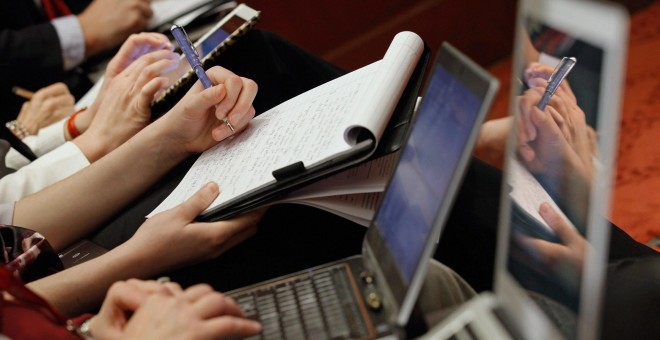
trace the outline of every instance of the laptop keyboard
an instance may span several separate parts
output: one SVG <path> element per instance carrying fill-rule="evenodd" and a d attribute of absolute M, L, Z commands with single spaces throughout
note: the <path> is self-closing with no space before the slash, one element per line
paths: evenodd
<path fill-rule="evenodd" d="M 343 339 L 367 337 L 368 331 L 352 292 L 348 276 L 343 266 L 324 271 L 301 275 L 285 281 L 277 281 L 271 285 L 263 286 L 232 296 L 241 306 L 247 317 L 262 322 L 262 333 L 249 339 L 305 339 L 309 338 L 320 339 Z"/>

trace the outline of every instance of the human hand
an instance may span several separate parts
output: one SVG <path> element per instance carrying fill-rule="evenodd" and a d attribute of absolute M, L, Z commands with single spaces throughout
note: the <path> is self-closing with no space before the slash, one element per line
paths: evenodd
<path fill-rule="evenodd" d="M 555 121 L 560 128 L 567 141 L 588 168 L 592 168 L 592 158 L 596 153 L 596 145 L 595 132 L 593 128 L 587 125 L 584 112 L 578 105 L 577 100 L 572 90 L 568 81 L 564 79 L 551 99 L 549 103 L 550 107 L 549 111 Z M 548 81 L 554 69 L 547 65 L 539 63 L 532 63 L 525 69 L 525 78 L 530 88 L 534 88 L 538 91 L 544 91 Z M 525 126 L 529 129 L 529 125 Z"/>
<path fill-rule="evenodd" d="M 539 110 L 536 106 L 543 94 L 544 88 L 536 87 L 526 91 L 519 100 L 520 113 L 516 129 L 516 133 L 518 141 L 517 150 L 523 161 L 530 171 L 548 176 L 556 183 L 566 175 L 574 176 L 590 183 L 593 172 L 593 158 L 595 150 L 595 133 L 586 124 L 584 115 L 570 95 L 559 91 L 555 94 L 544 111 Z"/>
<path fill-rule="evenodd" d="M 77 16 L 82 28 L 85 42 L 85 56 L 88 57 L 117 46 L 123 42 L 130 34 L 144 31 L 153 13 L 150 4 L 152 0 L 96 0 L 91 2 L 83 12 Z"/>
<path fill-rule="evenodd" d="M 151 110 L 150 106 L 155 94 L 167 84 L 167 78 L 159 76 L 178 64 L 179 55 L 167 50 L 159 50 L 143 55 L 130 65 L 117 76 L 110 79 L 102 101 L 88 129 L 78 138 L 74 141 L 91 163 L 113 150 L 134 135 L 148 124 L 150 120 Z"/>
<path fill-rule="evenodd" d="M 199 338 L 203 339 L 228 338 L 242 338 L 258 334 L 262 329 L 257 322 L 246 319 L 240 308 L 232 299 L 214 291 L 210 286 L 202 284 L 190 287 L 184 291 L 177 284 L 169 283 L 161 284 L 154 281 L 131 280 L 116 283 L 110 288 L 100 312 L 90 322 L 90 331 L 95 338 L 104 339 L 156 339 L 171 338 L 184 339 Z M 132 315 L 129 320 L 127 315 Z"/>
<path fill-rule="evenodd" d="M 562 217 L 547 203 L 542 203 L 539 209 L 539 213 L 559 238 L 562 243 L 554 243 L 539 239 L 528 237 L 520 238 L 521 242 L 536 254 L 542 262 L 548 265 L 552 268 L 561 272 L 569 273 L 575 277 L 580 277 L 583 267 L 585 257 L 588 246 L 587 242 L 570 223 Z"/>
<path fill-rule="evenodd" d="M 154 261 L 150 268 L 155 273 L 159 273 L 179 267 L 214 258 L 256 233 L 256 225 L 265 211 L 259 210 L 236 217 L 230 220 L 204 223 L 200 222 L 193 222 L 195 218 L 209 206 L 219 194 L 219 189 L 216 183 L 208 183 L 190 198 L 179 206 L 158 214 L 150 218 L 139 228 L 134 236 L 125 243 L 128 253 L 146 259 L 159 259 Z"/>
<path fill-rule="evenodd" d="M 184 152 L 191 153 L 197 153 L 202 152 L 233 134 L 229 126 L 222 121 L 226 119 L 234 128 L 237 133 L 245 129 L 255 114 L 255 110 L 252 104 L 257 92 L 257 84 L 252 80 L 238 76 L 226 69 L 216 66 L 206 71 L 212 82 L 217 85 L 205 90 L 198 80 L 184 97 L 166 114 L 151 125 L 160 134 L 172 142 L 172 147 L 181 147 Z"/>
<path fill-rule="evenodd" d="M 172 295 L 168 286 L 155 281 L 146 281 L 134 279 L 125 281 L 120 281 L 116 282 L 109 288 L 99 313 L 90 320 L 90 331 L 99 339 L 120 339 L 129 320 L 129 316 L 143 304 L 151 294 L 159 294 Z"/>
<path fill-rule="evenodd" d="M 17 119 L 28 131 L 30 135 L 35 135 L 41 128 L 49 125 L 71 115 L 74 111 L 74 105 L 75 99 L 64 83 L 56 83 L 38 90 L 33 96 L 32 99 L 24 103 L 17 118 Z"/>
<path fill-rule="evenodd" d="M 77 129 L 82 133 L 86 131 L 100 107 L 106 92 L 108 92 L 108 88 L 113 79 L 140 57 L 155 51 L 164 50 L 173 51 L 174 47 L 165 35 L 158 33 L 143 33 L 133 34 L 124 42 L 116 54 L 109 62 L 104 73 L 103 82 L 98 94 L 93 103 L 87 110 L 82 112 L 76 117 L 75 124 Z"/>

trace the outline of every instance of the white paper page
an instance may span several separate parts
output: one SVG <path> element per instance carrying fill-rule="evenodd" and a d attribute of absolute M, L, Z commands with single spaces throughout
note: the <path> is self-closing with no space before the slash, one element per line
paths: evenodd
<path fill-rule="evenodd" d="M 283 167 L 299 161 L 309 166 L 350 148 L 343 138 L 343 130 L 355 107 L 361 92 L 366 89 L 378 68 L 377 62 L 318 87 L 279 105 L 255 118 L 244 132 L 230 140 L 225 141 L 208 150 L 201 155 L 171 195 L 148 216 L 170 208 L 183 202 L 207 182 L 214 181 L 219 184 L 222 193 L 211 206 L 215 206 L 229 201 L 244 193 L 269 184 L 273 182 L 272 172 Z"/>
<path fill-rule="evenodd" d="M 546 202 L 567 222 L 572 225 L 569 219 L 563 213 L 548 193 L 526 168 L 515 158 L 510 162 L 509 171 L 512 173 L 507 177 L 512 188 L 510 196 L 521 208 L 535 219 L 549 231 L 554 232 L 540 215 L 539 210 L 541 204 Z"/>
<path fill-rule="evenodd" d="M 289 194 L 285 199 L 306 199 L 310 198 L 362 193 L 383 192 L 390 177 L 397 160 L 398 152 L 394 152 L 361 164 L 356 167 L 346 170 L 319 181 L 313 183 Z"/>
<path fill-rule="evenodd" d="M 363 193 L 314 198 L 301 200 L 297 199 L 287 200 L 279 203 L 293 203 L 306 205 L 325 210 L 344 218 L 348 219 L 366 227 L 372 220 L 379 202 L 383 194 L 382 192 L 372 192 L 370 193 Z"/>
<path fill-rule="evenodd" d="M 393 112 L 399 101 L 387 101 L 382 98 L 400 98 L 407 84 L 407 81 L 411 76 L 424 49 L 424 44 L 422 39 L 416 34 L 412 32 L 401 32 L 395 36 L 382 61 L 383 64 L 382 69 L 388 71 L 378 73 L 373 83 L 373 88 L 363 100 L 361 104 L 357 109 L 360 114 L 353 123 L 356 126 L 369 126 L 371 130 L 378 136 L 382 135 L 389 121 L 389 116 L 384 119 L 380 118 L 383 112 Z M 347 140 L 351 140 L 354 136 L 346 136 Z"/>
<path fill-rule="evenodd" d="M 357 108 L 362 106 L 361 101 L 373 91 L 381 91 L 380 101 L 390 101 L 397 102 L 399 97 L 389 96 L 387 91 L 374 85 L 374 78 L 384 73 L 393 73 L 400 74 L 399 70 L 409 68 L 409 64 L 416 64 L 417 60 L 406 58 L 396 58 L 397 53 L 390 53 L 390 58 L 398 60 L 399 64 L 388 59 L 386 70 L 381 67 L 384 61 L 378 61 L 313 89 L 277 106 L 255 118 L 248 129 L 231 140 L 220 143 L 201 155 L 178 186 L 149 216 L 182 203 L 207 182 L 214 181 L 220 185 L 221 193 L 208 209 L 230 202 L 243 194 L 266 186 L 274 182 L 272 172 L 285 166 L 302 161 L 305 167 L 311 167 L 350 149 L 353 145 L 344 138 L 347 126 L 355 126 L 357 112 L 364 113 Z M 363 128 L 370 129 L 388 123 L 391 112 L 380 111 L 380 117 L 372 117 L 376 122 L 364 121 Z M 407 77 L 389 85 L 402 88 L 407 84 Z M 378 139 L 382 132 L 371 131 Z M 402 46 L 394 41 L 393 46 Z M 405 44 L 401 48 L 408 49 Z"/>
<path fill-rule="evenodd" d="M 211 2 L 211 0 L 151 0 L 151 7 L 153 11 L 153 14 L 148 25 L 148 29 L 154 29 L 168 22 L 168 21 L 183 15 L 198 7 Z"/>

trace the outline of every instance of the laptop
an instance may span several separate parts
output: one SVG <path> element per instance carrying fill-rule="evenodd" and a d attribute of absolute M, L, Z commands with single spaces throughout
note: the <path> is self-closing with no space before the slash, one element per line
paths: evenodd
<path fill-rule="evenodd" d="M 521 0 L 519 6 L 513 68 L 515 78 L 523 78 L 516 70 L 524 70 L 525 47 L 533 46 L 541 53 L 540 60 L 551 66 L 563 57 L 575 57 L 578 61 L 567 79 L 586 118 L 586 122 L 596 130 L 597 145 L 592 157 L 593 173 L 590 187 L 582 185 L 589 181 L 575 180 L 578 174 L 562 162 L 555 175 L 549 175 L 520 159 L 515 128 L 511 132 L 505 162 L 500 210 L 493 292 L 486 292 L 471 300 L 430 330 L 425 337 L 431 339 L 562 339 L 599 339 L 603 286 L 606 267 L 609 232 L 607 221 L 618 129 L 628 30 L 628 16 L 621 7 L 604 2 L 559 0 Z M 542 202 L 547 202 L 569 232 L 561 234 L 547 226 L 551 223 L 538 213 Z M 548 249 L 567 251 L 572 248 L 571 244 L 579 244 L 585 252 L 578 256 L 552 256 Z M 523 92 L 522 84 L 513 84 L 511 112 L 519 116 L 516 95 Z M 560 152 L 549 152 L 549 158 L 563 159 Z M 568 243 L 566 235 L 579 235 L 573 243 Z M 524 208 L 530 200 L 533 208 Z"/>
<path fill-rule="evenodd" d="M 267 339 L 294 338 L 370 339 L 387 336 L 402 337 L 421 288 L 430 259 L 474 146 L 479 129 L 498 86 L 497 80 L 449 44 L 445 42 L 440 48 L 432 69 L 412 126 L 379 206 L 366 234 L 362 254 L 226 293 L 241 305 L 247 317 L 260 321 L 264 330 L 256 338 Z"/>

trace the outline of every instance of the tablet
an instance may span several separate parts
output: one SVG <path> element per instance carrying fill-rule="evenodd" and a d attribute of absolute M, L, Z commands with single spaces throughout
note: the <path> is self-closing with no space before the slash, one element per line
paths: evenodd
<path fill-rule="evenodd" d="M 241 4 L 225 16 L 194 43 L 201 60 L 203 67 L 208 68 L 212 62 L 213 58 L 217 57 L 236 41 L 237 38 L 243 35 L 253 27 L 258 21 L 261 13 L 243 4 Z M 169 87 L 165 90 L 157 94 L 152 106 L 158 104 L 161 109 L 169 99 L 184 85 L 195 79 L 195 75 L 185 57 L 182 55 L 177 69 L 165 75 L 169 80 Z M 75 108 L 79 109 L 90 106 L 98 95 L 103 82 L 102 76 L 89 91 L 75 104 Z"/>
<path fill-rule="evenodd" d="M 241 4 L 223 18 L 194 43 L 195 48 L 200 58 L 204 68 L 208 68 L 213 58 L 219 55 L 239 37 L 244 34 L 255 25 L 259 18 L 260 12 L 255 10 L 244 4 Z M 185 84 L 196 79 L 195 74 L 183 55 L 181 56 L 179 67 L 173 71 L 165 75 L 169 80 L 170 87 L 155 99 L 153 105 L 167 100 L 176 91 Z"/>

